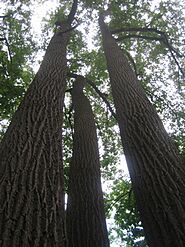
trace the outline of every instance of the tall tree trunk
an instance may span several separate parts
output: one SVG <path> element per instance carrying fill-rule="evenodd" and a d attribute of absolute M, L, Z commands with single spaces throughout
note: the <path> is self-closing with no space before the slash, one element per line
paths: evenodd
<path fill-rule="evenodd" d="M 28 90 L 23 100 L 14 116 L 0 147 L 0 247 L 18 247 L 23 246 L 28 247 L 45 246 L 50 247 L 57 246 L 64 247 L 64 198 L 63 177 L 62 154 L 62 135 L 63 105 L 66 83 L 66 70 L 67 66 L 66 57 L 66 47 L 69 40 L 71 25 L 77 5 L 77 1 L 74 1 L 68 20 L 61 26 L 59 31 L 55 34 L 51 40 L 40 68 Z"/>
<path fill-rule="evenodd" d="M 99 22 L 103 38 L 103 45 L 106 57 L 114 101 L 117 113 L 118 122 L 122 141 L 127 162 L 136 198 L 137 205 L 140 213 L 149 247 L 183 247 L 185 244 L 185 198 L 184 194 L 185 188 L 185 171 L 184 162 L 167 134 L 160 119 L 152 105 L 147 98 L 143 90 L 123 53 L 116 43 L 104 21 L 101 15 Z"/>
<path fill-rule="evenodd" d="M 106 226 L 103 202 L 103 197 L 101 185 L 100 164 L 99 160 L 98 145 L 94 118 L 89 101 L 83 93 L 83 88 L 85 80 L 80 75 L 76 80 L 72 92 L 72 97 L 74 108 L 74 135 L 73 154 L 70 167 L 69 184 L 68 194 L 67 215 L 67 227 L 68 247 L 108 247 L 109 245 Z"/>

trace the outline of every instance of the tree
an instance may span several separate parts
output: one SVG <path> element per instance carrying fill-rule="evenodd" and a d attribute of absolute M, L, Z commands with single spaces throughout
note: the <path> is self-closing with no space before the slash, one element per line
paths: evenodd
<path fill-rule="evenodd" d="M 6 4 L 7 6 L 4 15 L 0 20 L 1 25 L 0 28 L 0 38 L 1 36 L 0 45 L 0 100 L 0 118 L 1 124 L 7 125 L 6 124 L 12 116 L 20 102 L 30 82 L 33 78 L 33 70 L 31 66 L 34 62 L 35 53 L 37 49 L 36 44 L 29 34 L 31 27 L 31 12 L 29 8 L 26 9 L 24 4 L 20 2 L 17 3 L 13 9 L 11 4 L 7 0 Z M 27 6 L 28 8 L 30 6 L 28 1 Z M 3 3 L 2 8 L 3 10 Z"/>
<path fill-rule="evenodd" d="M 68 71 L 85 75 L 89 82 L 96 82 L 92 89 L 88 84 L 84 90 L 92 106 L 93 111 L 96 117 L 97 132 L 100 145 L 100 159 L 103 181 L 108 180 L 108 184 L 114 184 L 105 192 L 110 199 L 109 204 L 114 206 L 110 218 L 115 212 L 115 224 L 111 227 L 116 227 L 120 240 L 120 246 L 125 245 L 125 240 L 131 246 L 136 247 L 139 238 L 135 238 L 138 227 L 142 230 L 140 219 L 134 214 L 124 220 L 127 214 L 135 209 L 134 198 L 129 196 L 123 197 L 126 182 L 119 168 L 119 156 L 122 152 L 115 113 L 105 58 L 103 52 L 100 33 L 97 24 L 97 18 L 99 11 L 109 10 L 109 18 L 106 19 L 113 35 L 126 55 L 139 81 L 142 85 L 148 98 L 152 102 L 163 121 L 167 126 L 171 136 L 182 153 L 185 149 L 184 135 L 185 112 L 183 103 L 184 97 L 184 83 L 182 69 L 184 65 L 184 27 L 183 1 L 169 0 L 154 1 L 142 0 L 135 1 L 131 0 L 122 1 L 118 0 L 80 0 L 76 22 L 81 24 L 71 35 L 68 45 L 67 59 L 68 65 Z M 1 124 L 6 125 L 5 119 L 9 119 L 12 115 L 26 90 L 30 76 L 30 64 L 27 59 L 30 54 L 31 50 L 27 40 L 31 41 L 35 32 L 31 32 L 30 19 L 33 10 L 33 0 L 7 0 L 10 16 L 3 21 L 0 30 L 0 38 L 7 38 L 10 52 L 8 52 L 7 43 L 4 39 L 1 43 L 0 60 L 1 80 L 2 86 L 0 90 L 0 107 L 2 120 Z M 66 93 L 64 106 L 63 147 L 64 178 L 68 180 L 68 167 L 72 154 L 71 113 L 68 107 L 71 100 Z M 44 50 L 49 42 L 49 35 L 55 21 L 58 20 L 56 29 L 59 31 L 63 18 L 57 19 L 55 15 L 57 11 L 46 13 L 48 23 L 42 31 L 41 36 L 43 46 L 37 41 Z M 70 12 L 71 1 L 63 0 L 59 5 L 59 17 Z M 89 37 L 94 45 L 88 48 Z M 115 193 L 115 197 L 110 195 L 119 190 L 120 194 Z M 119 200 L 118 207 L 113 203 Z M 13 55 L 12 64 L 9 54 Z M 58 110 L 57 119 L 61 117 Z M 30 1 L 32 9 L 28 9 Z M 72 80 L 68 80 L 69 88 Z M 43 8 L 45 1 L 41 0 Z M 6 16 L 6 11 L 1 15 Z M 61 54 L 61 50 L 57 55 Z"/>
<path fill-rule="evenodd" d="M 99 160 L 98 143 L 95 122 L 92 110 L 89 101 L 82 91 L 85 84 L 85 78 L 78 75 L 72 90 L 72 99 L 74 110 L 74 134 L 73 153 L 71 163 L 70 162 L 68 196 L 66 219 L 67 223 L 67 230 L 68 246 L 73 247 L 108 247 L 109 245 L 105 219 L 103 196 L 101 185 L 100 164 Z"/>
<path fill-rule="evenodd" d="M 64 232 L 64 192 L 63 177 L 62 154 L 62 128 L 63 116 L 62 112 L 66 83 L 67 64 L 66 55 L 66 47 L 70 37 L 71 25 L 73 21 L 77 6 L 77 1 L 74 1 L 71 11 L 65 23 L 59 26 L 57 31 L 52 38 L 46 52 L 45 56 L 38 72 L 35 77 L 18 109 L 14 115 L 10 125 L 2 141 L 0 149 L 0 179 L 1 183 L 0 190 L 1 201 L 0 224 L 1 246 L 64 246 L 65 241 Z"/>
<path fill-rule="evenodd" d="M 132 69 L 128 62 L 126 57 L 116 43 L 104 21 L 104 16 L 100 14 L 99 23 L 102 32 L 104 52 L 105 52 L 112 90 L 122 142 L 136 198 L 136 202 L 140 213 L 144 228 L 148 245 L 152 247 L 157 246 L 161 247 L 184 246 L 185 240 L 185 220 L 181 217 L 185 214 L 184 210 L 185 202 L 183 192 L 185 189 L 185 174 L 184 161 L 178 152 L 175 146 L 167 134 L 154 108 L 147 98 Z"/>
<path fill-rule="evenodd" d="M 106 195 L 105 203 L 107 208 L 107 218 L 110 218 L 114 208 L 114 224 L 109 227 L 110 235 L 110 239 L 115 245 L 118 241 L 118 247 L 119 245 L 119 240 L 118 236 L 120 237 L 121 243 L 125 243 L 125 246 L 143 247 L 147 246 L 144 236 L 144 232 L 135 201 L 135 198 L 130 180 L 129 180 L 124 177 L 118 177 L 114 182 L 112 189 L 110 193 Z"/>

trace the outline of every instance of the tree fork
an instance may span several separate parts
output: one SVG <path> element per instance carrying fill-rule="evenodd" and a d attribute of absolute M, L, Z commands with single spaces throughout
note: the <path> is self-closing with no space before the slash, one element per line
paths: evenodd
<path fill-rule="evenodd" d="M 112 107 L 107 99 L 107 98 L 104 93 L 101 92 L 92 80 L 90 80 L 87 78 L 82 76 L 80 76 L 84 78 L 87 83 L 91 86 L 100 97 L 104 102 L 107 106 L 110 112 L 115 119 L 116 119 L 116 115 Z M 69 73 L 69 72 L 67 73 L 68 77 L 75 78 L 77 78 L 79 75 L 73 73 Z M 70 91 L 71 93 L 71 89 L 68 89 L 67 92 L 68 92 Z"/>

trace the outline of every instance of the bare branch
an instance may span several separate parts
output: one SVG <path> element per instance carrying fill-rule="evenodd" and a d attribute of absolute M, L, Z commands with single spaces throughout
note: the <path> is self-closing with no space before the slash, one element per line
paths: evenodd
<path fill-rule="evenodd" d="M 86 78 L 84 78 L 89 85 L 91 85 L 98 95 L 100 96 L 107 106 L 112 115 L 113 115 L 116 120 L 117 118 L 116 113 L 114 112 L 111 106 L 104 93 L 101 92 L 92 81 Z M 77 78 L 79 75 L 72 73 L 70 73 L 66 74 L 70 77 L 75 78 Z"/>
<path fill-rule="evenodd" d="M 77 9 L 78 4 L 78 0 L 74 0 L 73 3 L 70 13 L 69 13 L 67 22 L 71 25 L 74 19 Z"/>
<path fill-rule="evenodd" d="M 5 41 L 6 47 L 7 45 L 8 53 L 9 57 L 12 64 L 12 59 L 11 52 L 10 48 L 9 43 L 6 37 L 5 29 L 3 27 L 3 36 L 5 37 L 1 38 L 0 37 L 0 41 Z M 8 15 L 4 15 L 6 16 L 0 16 L 0 18 L 4 19 L 3 20 L 3 22 L 5 18 L 10 16 Z"/>
<path fill-rule="evenodd" d="M 8 41 L 6 37 L 5 36 L 5 41 L 8 49 L 8 53 L 10 58 L 11 63 L 12 63 L 12 59 L 10 47 Z"/>
<path fill-rule="evenodd" d="M 161 31 L 156 28 L 146 28 L 148 27 L 142 28 L 136 27 L 132 27 L 130 28 L 124 28 L 116 29 L 111 31 L 112 34 L 115 34 L 123 32 L 152 32 L 162 35 L 165 33 Z"/>
<path fill-rule="evenodd" d="M 12 64 L 12 59 L 10 47 L 8 41 L 6 37 L 5 36 L 2 38 L 0 38 L 0 41 L 5 41 L 8 51 L 8 54 L 11 62 Z"/>
<path fill-rule="evenodd" d="M 6 16 L 0 16 L 0 18 L 4 20 L 6 18 L 10 16 L 8 15 L 4 15 Z"/>
<path fill-rule="evenodd" d="M 93 88 L 99 96 L 100 96 L 107 106 L 109 110 L 114 117 L 116 120 L 117 118 L 116 113 L 114 112 L 110 104 L 105 95 L 105 94 L 102 93 L 96 86 L 92 81 L 87 79 L 87 83 L 93 87 Z"/>
<path fill-rule="evenodd" d="M 143 32 L 154 32 L 158 34 L 160 34 L 160 36 L 156 37 L 158 36 L 153 37 L 144 35 L 134 34 L 130 34 L 117 38 L 116 41 L 120 41 L 129 38 L 139 38 L 149 40 L 159 41 L 163 43 L 169 50 L 171 54 L 171 55 L 175 62 L 179 70 L 183 76 L 184 78 L 185 74 L 178 61 L 174 53 L 179 57 L 183 57 L 183 55 L 182 55 L 170 44 L 167 36 L 166 33 L 165 33 L 154 28 L 132 28 L 126 29 L 128 28 L 124 28 L 122 29 L 118 29 L 112 32 L 112 33 L 127 32 L 134 32 L 138 31 Z"/>
<path fill-rule="evenodd" d="M 76 29 L 76 26 L 77 28 L 80 24 L 81 23 L 77 23 L 76 25 L 64 31 L 60 31 L 58 34 L 58 35 L 62 35 L 64 33 L 70 32 L 71 31 L 75 29 Z"/>
<path fill-rule="evenodd" d="M 169 48 L 169 50 L 177 66 L 179 70 L 183 76 L 184 78 L 185 76 L 185 74 L 179 63 L 174 54 L 172 50 L 172 49 Z"/>
<path fill-rule="evenodd" d="M 74 134 L 74 128 L 71 120 L 72 116 L 73 104 L 71 104 L 71 105 L 68 112 L 67 113 L 67 108 L 64 102 L 64 115 L 69 124 L 71 130 L 72 138 L 73 140 Z M 70 92 L 71 94 L 71 91 Z"/>
<path fill-rule="evenodd" d="M 154 41 L 152 40 L 157 41 L 163 41 L 163 38 L 161 37 L 154 37 L 141 35 L 133 34 L 127 34 L 129 35 L 125 35 L 120 37 L 115 40 L 117 41 L 121 41 L 125 39 L 132 38 L 136 38 L 149 40 Z"/>
<path fill-rule="evenodd" d="M 160 36 L 156 37 L 158 36 L 153 37 L 147 36 L 136 34 L 134 34 L 126 35 L 117 39 L 117 41 L 120 41 L 126 38 L 133 38 L 131 37 L 137 38 L 141 38 L 149 40 L 152 40 L 161 41 L 165 44 L 172 50 L 175 52 L 178 57 L 183 57 L 183 55 L 178 52 L 174 47 L 171 46 L 169 42 L 167 36 L 165 32 L 161 31 L 156 28 L 150 28 L 144 27 L 146 28 L 140 28 L 135 27 L 131 28 L 122 28 L 111 31 L 112 34 L 115 34 L 123 32 L 153 32 L 157 34 L 160 34 Z"/>

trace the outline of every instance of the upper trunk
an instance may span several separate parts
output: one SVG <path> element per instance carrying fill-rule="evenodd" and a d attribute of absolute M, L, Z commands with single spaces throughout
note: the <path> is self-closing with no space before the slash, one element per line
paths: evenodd
<path fill-rule="evenodd" d="M 84 80 L 82 77 L 78 77 L 74 84 L 74 87 L 72 93 L 72 97 L 74 108 L 74 139 L 72 160 L 70 166 L 67 212 L 67 227 L 68 247 L 108 247 L 109 245 L 105 220 L 105 217 L 103 205 L 103 197 L 101 185 L 100 168 L 99 156 L 95 122 L 91 107 L 88 99 L 83 93 L 83 86 Z"/>
<path fill-rule="evenodd" d="M 137 205 L 140 213 L 149 247 L 183 247 L 185 242 L 185 199 L 184 195 L 185 187 L 185 173 L 184 162 L 177 151 L 166 132 L 161 121 L 158 116 L 154 108 L 145 95 L 144 91 L 139 83 L 126 58 L 121 50 L 118 46 L 104 22 L 101 16 L 99 22 L 103 38 L 103 45 L 106 57 L 114 101 L 117 113 L 118 122 L 126 158 L 136 198 Z"/>
<path fill-rule="evenodd" d="M 0 196 L 1 200 L 0 204 L 1 208 L 0 213 L 0 246 L 4 247 L 37 246 L 60 247 L 64 246 L 63 216 L 64 210 L 62 152 L 62 137 L 63 105 L 66 82 L 66 48 L 69 38 L 69 32 L 60 33 L 70 28 L 70 24 L 65 24 L 60 32 L 55 34 L 51 40 L 40 68 L 28 90 L 23 100 L 14 116 L 1 144 L 0 151 Z"/>

